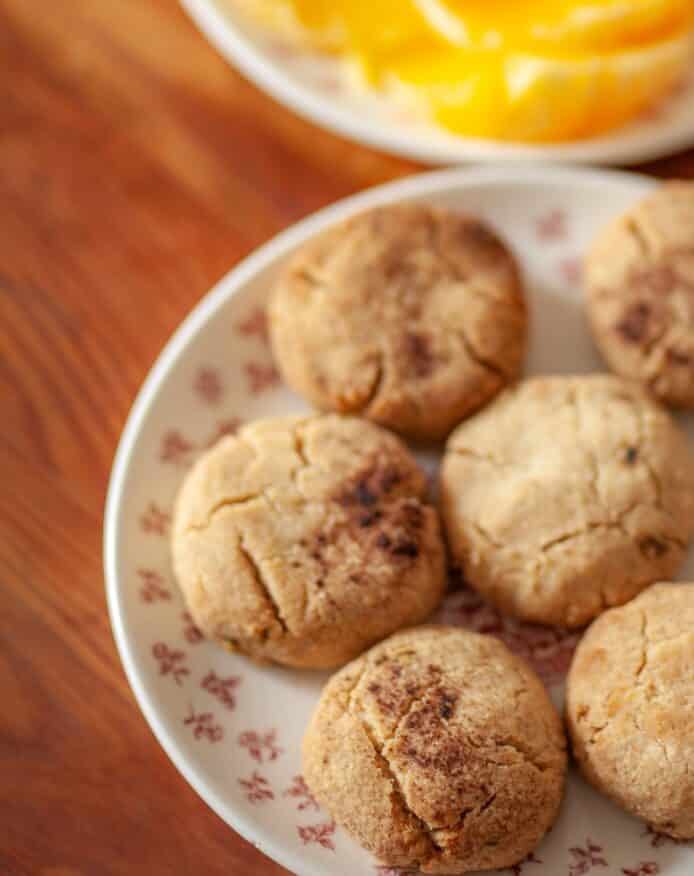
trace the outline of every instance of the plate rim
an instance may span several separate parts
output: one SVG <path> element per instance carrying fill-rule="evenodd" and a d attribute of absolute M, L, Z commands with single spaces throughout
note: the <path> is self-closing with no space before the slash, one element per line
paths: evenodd
<path fill-rule="evenodd" d="M 154 399 L 166 375 L 185 351 L 190 340 L 254 277 L 277 259 L 328 225 L 358 211 L 381 204 L 397 202 L 412 197 L 428 197 L 452 187 L 515 184 L 560 184 L 603 181 L 626 186 L 642 185 L 645 189 L 657 185 L 657 181 L 646 175 L 632 172 L 558 165 L 530 166 L 522 164 L 485 164 L 472 167 L 429 171 L 375 186 L 340 200 L 293 224 L 250 253 L 218 281 L 194 306 L 165 344 L 147 374 L 127 416 L 112 463 L 105 504 L 103 530 L 103 564 L 107 604 L 112 633 L 125 674 L 138 706 L 156 739 L 176 768 L 202 800 L 232 829 L 270 858 L 299 876 L 314 876 L 293 853 L 274 841 L 259 839 L 253 822 L 225 801 L 189 761 L 160 716 L 156 699 L 148 689 L 135 656 L 121 591 L 120 556 L 122 499 L 135 446 Z"/>
<path fill-rule="evenodd" d="M 452 144 L 434 142 L 414 131 L 406 137 L 397 131 L 391 133 L 386 126 L 379 126 L 315 92 L 310 88 L 285 76 L 258 46 L 242 32 L 218 6 L 218 0 L 179 0 L 180 4 L 200 31 L 221 55 L 262 91 L 306 121 L 340 136 L 346 140 L 406 159 L 436 165 L 448 165 L 474 161 L 493 161 L 534 162 L 539 160 L 572 164 L 632 165 L 668 156 L 694 145 L 694 129 L 670 132 L 666 129 L 650 137 L 644 146 L 637 138 L 624 141 L 619 131 L 594 138 L 566 143 L 542 145 L 515 143 L 455 136 Z"/>

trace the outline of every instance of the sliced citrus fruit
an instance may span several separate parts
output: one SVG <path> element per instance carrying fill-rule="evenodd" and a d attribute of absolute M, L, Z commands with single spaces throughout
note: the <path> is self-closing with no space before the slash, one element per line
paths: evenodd
<path fill-rule="evenodd" d="M 428 40 L 434 45 L 446 38 L 434 27 L 430 26 L 426 15 L 415 0 L 320 0 L 238 0 L 255 19 L 288 37 L 301 36 L 322 49 L 327 45 L 334 50 L 345 51 L 369 57 L 391 51 L 405 51 L 412 45 Z M 453 16 L 442 7 L 440 12 L 453 20 Z"/>
<path fill-rule="evenodd" d="M 690 34 L 694 25 L 694 0 L 434 0 L 234 0 L 251 5 L 259 16 L 283 32 L 298 31 L 317 45 L 338 52 L 368 85 L 384 89 L 449 129 L 470 136 L 521 141 L 556 141 L 585 137 L 619 126 L 659 99 L 682 76 L 690 61 Z"/>
<path fill-rule="evenodd" d="M 694 22 L 694 2 L 690 0 L 522 0 L 359 0 L 237 0 L 275 29 L 291 32 L 301 29 L 306 36 L 324 44 L 327 39 L 334 47 L 365 54 L 405 47 L 423 40 L 435 39 L 470 48 L 553 48 L 555 53 L 594 50 L 614 50 L 639 43 L 660 41 L 679 33 Z"/>
<path fill-rule="evenodd" d="M 682 75 L 689 62 L 691 39 L 684 36 L 667 42 L 636 49 L 564 59 L 531 54 L 495 51 L 472 51 L 426 52 L 403 59 L 389 59 L 384 77 L 387 89 L 398 99 L 417 109 L 420 115 L 431 115 L 446 128 L 468 136 L 518 141 L 557 141 L 590 136 L 624 123 L 667 92 Z"/>
<path fill-rule="evenodd" d="M 659 41 L 679 34 L 694 22 L 694 3 L 690 0 L 525 0 L 518 2 L 503 0 L 414 0 L 428 17 L 431 26 L 460 44 L 485 48 L 552 49 L 555 54 L 577 51 L 614 51 L 628 46 Z"/>

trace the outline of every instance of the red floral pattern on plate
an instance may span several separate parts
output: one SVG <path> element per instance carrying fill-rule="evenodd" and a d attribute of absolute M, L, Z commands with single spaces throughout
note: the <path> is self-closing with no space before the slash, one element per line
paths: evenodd
<path fill-rule="evenodd" d="M 283 792 L 283 797 L 289 797 L 295 799 L 297 810 L 302 811 L 312 808 L 319 811 L 319 805 L 307 785 L 302 775 L 298 775 L 293 777 L 291 786 Z"/>
<path fill-rule="evenodd" d="M 160 448 L 159 457 L 160 461 L 166 463 L 171 463 L 177 465 L 185 465 L 189 463 L 193 452 L 195 448 L 194 444 L 189 441 L 177 430 L 170 430 L 163 435 Z"/>
<path fill-rule="evenodd" d="M 190 670 L 185 665 L 186 654 L 182 651 L 171 649 L 163 642 L 157 642 L 152 647 L 152 653 L 159 665 L 159 675 L 164 676 L 171 675 L 176 683 L 181 686 L 184 677 L 190 674 Z"/>
<path fill-rule="evenodd" d="M 332 838 L 336 828 L 335 822 L 331 821 L 313 825 L 305 826 L 297 826 L 297 831 L 303 845 L 317 844 L 326 849 L 335 851 L 335 846 Z"/>
<path fill-rule="evenodd" d="M 255 770 L 249 779 L 239 779 L 238 783 L 244 790 L 246 798 L 249 802 L 255 804 L 274 799 L 274 793 L 271 789 L 269 781 Z"/>
<path fill-rule="evenodd" d="M 137 573 L 141 581 L 141 586 L 139 590 L 140 597 L 143 602 L 150 604 L 159 601 L 167 601 L 171 600 L 171 593 L 166 586 L 166 582 L 163 576 L 155 570 L 140 568 Z"/>
<path fill-rule="evenodd" d="M 688 841 L 681 839 L 676 839 L 664 833 L 659 832 L 650 826 L 647 825 L 641 836 L 646 836 L 650 837 L 650 845 L 654 848 L 659 848 L 666 845 L 684 845 Z"/>
<path fill-rule="evenodd" d="M 247 317 L 236 324 L 236 328 L 241 335 L 248 337 L 257 337 L 260 342 L 266 345 L 269 345 L 269 336 L 267 316 L 264 308 L 256 307 Z"/>
<path fill-rule="evenodd" d="M 596 867 L 608 867 L 607 861 L 603 856 L 603 847 L 597 844 L 588 838 L 584 847 L 573 847 L 568 850 L 573 860 L 569 868 L 569 876 L 582 876 Z"/>
<path fill-rule="evenodd" d="M 336 97 L 343 93 L 345 88 L 344 76 L 338 71 L 327 67 L 320 69 L 320 74 L 318 77 L 321 89 L 328 94 Z"/>
<path fill-rule="evenodd" d="M 226 708 L 231 711 L 235 710 L 236 704 L 235 691 L 241 682 L 241 676 L 230 676 L 226 678 L 219 678 L 214 671 L 210 670 L 201 682 L 201 687 L 210 693 Z"/>
<path fill-rule="evenodd" d="M 277 386 L 280 382 L 280 376 L 274 365 L 270 364 L 263 364 L 256 362 L 247 362 L 244 366 L 244 372 L 247 379 L 249 391 L 252 395 L 256 396 Z"/>
<path fill-rule="evenodd" d="M 224 390 L 221 378 L 218 370 L 210 367 L 204 367 L 199 369 L 196 375 L 193 386 L 195 392 L 202 401 L 209 405 L 215 405 L 220 402 L 224 394 Z"/>
<path fill-rule="evenodd" d="M 184 623 L 183 635 L 187 642 L 191 644 L 198 644 L 204 640 L 204 635 L 195 624 L 191 616 L 188 612 L 184 612 L 181 616 Z"/>
<path fill-rule="evenodd" d="M 169 513 L 164 511 L 155 502 L 150 502 L 147 508 L 141 515 L 139 519 L 141 530 L 148 534 L 163 535 L 167 534 L 171 518 Z"/>
<path fill-rule="evenodd" d="M 563 281 L 572 287 L 576 287 L 581 284 L 583 277 L 583 263 L 581 257 L 567 257 L 560 262 L 559 268 Z"/>
<path fill-rule="evenodd" d="M 281 37 L 278 37 L 273 34 L 265 39 L 265 45 L 270 52 L 278 61 L 285 61 L 295 59 L 300 56 L 295 44 L 289 42 Z"/>
<path fill-rule="evenodd" d="M 540 216 L 536 222 L 536 234 L 539 241 L 548 242 L 563 240 L 568 236 L 567 215 L 565 211 L 559 208 L 555 208 Z"/>
<path fill-rule="evenodd" d="M 189 715 L 183 719 L 183 724 L 191 727 L 195 740 L 206 739 L 212 743 L 218 742 L 222 740 L 224 733 L 222 726 L 216 723 L 213 714 L 208 712 L 204 713 L 196 713 L 191 706 Z"/>
<path fill-rule="evenodd" d="M 209 438 L 203 441 L 199 448 L 194 442 L 186 438 L 177 430 L 169 430 L 162 436 L 159 454 L 160 462 L 181 466 L 187 466 L 191 464 L 194 456 L 198 449 L 208 449 L 215 445 L 222 437 L 235 434 L 243 423 L 241 419 L 234 417 L 218 421 Z"/>
<path fill-rule="evenodd" d="M 650 861 L 640 862 L 640 864 L 633 868 L 622 868 L 622 873 L 626 876 L 657 876 L 660 872 L 660 867 L 656 862 Z"/>
<path fill-rule="evenodd" d="M 528 660 L 546 684 L 550 686 L 562 683 L 581 634 L 557 628 L 548 628 L 524 623 L 502 614 L 473 590 L 464 586 L 448 596 L 438 614 L 438 619 L 445 623 L 457 625 L 474 631 L 493 635 L 500 639 L 515 653 Z"/>
<path fill-rule="evenodd" d="M 534 853 L 530 852 L 523 860 L 509 868 L 507 872 L 513 874 L 513 876 L 521 876 L 525 870 L 527 864 L 543 864 L 542 860 L 536 857 Z"/>
<path fill-rule="evenodd" d="M 242 420 L 238 418 L 230 418 L 230 419 L 218 421 L 215 429 L 211 436 L 206 443 L 207 448 L 211 447 L 219 441 L 220 439 L 229 435 L 234 435 L 243 424 Z"/>
<path fill-rule="evenodd" d="M 250 756 L 259 763 L 267 761 L 275 761 L 284 750 L 276 744 L 276 739 L 277 733 L 275 729 L 271 729 L 263 733 L 252 731 L 245 731 L 240 734 L 238 738 L 238 743 L 242 748 L 246 748 Z"/>

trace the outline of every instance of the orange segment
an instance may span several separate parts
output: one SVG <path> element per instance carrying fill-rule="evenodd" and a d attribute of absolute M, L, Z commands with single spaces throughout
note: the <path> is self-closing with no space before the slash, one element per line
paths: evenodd
<path fill-rule="evenodd" d="M 424 54 L 388 64 L 387 86 L 397 98 L 431 115 L 448 129 L 470 136 L 521 141 L 557 141 L 593 135 L 625 122 L 666 92 L 680 76 L 688 61 L 690 45 L 689 37 L 681 37 L 667 43 L 608 54 L 562 59 L 527 54 L 498 52 L 461 53 L 456 52 Z"/>
<path fill-rule="evenodd" d="M 336 51 L 355 66 L 370 86 L 384 89 L 449 129 L 465 135 L 521 141 L 555 141 L 589 136 L 622 124 L 659 99 L 682 76 L 690 61 L 688 35 L 694 26 L 694 0 L 233 0 L 246 3 L 277 31 L 302 35 L 321 47 Z"/>
<path fill-rule="evenodd" d="M 437 31 L 429 27 L 426 17 L 413 0 L 316 0 L 239 0 L 255 18 L 288 36 L 296 36 L 297 32 L 302 32 L 304 37 L 322 47 L 328 43 L 333 49 L 357 53 L 366 56 L 396 50 L 402 51 L 411 43 L 420 43 L 423 38 L 437 41 Z"/>
<path fill-rule="evenodd" d="M 424 40 L 437 39 L 467 48 L 541 48 L 557 54 L 578 51 L 611 51 L 646 42 L 650 43 L 667 39 L 694 25 L 694 3 L 690 0 L 374 0 L 239 0 L 278 29 L 300 27 L 319 40 L 330 33 L 339 47 L 366 54 L 388 50 Z"/>
<path fill-rule="evenodd" d="M 526 0 L 519 2 L 504 0 L 417 0 L 431 8 L 435 5 L 443 7 L 460 29 L 466 32 L 468 45 L 490 48 L 540 48 L 551 51 L 556 55 L 578 51 L 612 51 L 645 42 L 655 42 L 680 33 L 694 22 L 694 4 L 689 0 Z M 452 28 L 448 34 L 454 39 L 454 32 Z"/>

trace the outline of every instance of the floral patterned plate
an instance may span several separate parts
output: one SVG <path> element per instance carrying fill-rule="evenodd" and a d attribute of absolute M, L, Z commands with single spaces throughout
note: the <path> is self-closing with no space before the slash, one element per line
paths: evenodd
<path fill-rule="evenodd" d="M 646 192 L 653 183 L 639 176 L 586 170 L 492 167 L 431 173 L 374 189 L 330 208 L 284 232 L 237 267 L 196 308 L 162 352 L 135 404 L 116 455 L 107 504 L 105 527 L 105 568 L 112 625 L 126 672 L 143 711 L 159 741 L 191 785 L 228 824 L 298 876 L 386 876 L 390 871 L 379 867 L 318 806 L 301 778 L 300 738 L 326 674 L 260 667 L 202 640 L 186 611 L 171 575 L 167 535 L 175 492 L 190 462 L 222 434 L 233 432 L 242 421 L 266 415 L 305 410 L 304 403 L 281 384 L 268 349 L 264 305 L 278 266 L 294 248 L 332 222 L 361 209 L 405 199 L 427 200 L 480 214 L 506 237 L 522 261 L 531 306 L 532 331 L 528 373 L 587 372 L 601 369 L 580 311 L 581 255 L 597 228 Z M 572 772 L 559 822 L 532 857 L 506 872 L 530 876 L 613 876 L 691 875 L 694 871 L 694 845 L 678 844 L 650 831 L 597 794 Z M 438 614 L 438 619 L 498 635 L 536 667 L 560 705 L 562 681 L 578 637 L 574 634 L 527 626 L 502 617 L 469 590 L 454 589 Z M 421 461 L 432 470 L 437 462 L 433 453 Z"/>
<path fill-rule="evenodd" d="M 491 160 L 576 162 L 599 164 L 634 164 L 654 159 L 694 145 L 694 71 L 672 96 L 660 103 L 640 119 L 619 130 L 589 139 L 561 144 L 531 145 L 461 137 L 420 121 L 376 93 L 357 94 L 349 87 L 334 60 L 296 49 L 249 24 L 247 9 L 255 0 L 180 0 L 181 4 L 211 43 L 249 79 L 266 92 L 301 116 L 349 139 L 401 156 L 433 164 L 455 164 L 465 161 Z"/>

